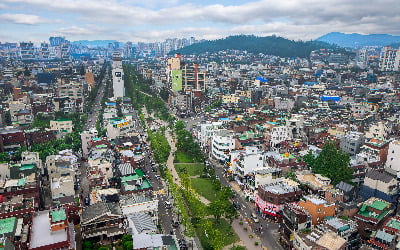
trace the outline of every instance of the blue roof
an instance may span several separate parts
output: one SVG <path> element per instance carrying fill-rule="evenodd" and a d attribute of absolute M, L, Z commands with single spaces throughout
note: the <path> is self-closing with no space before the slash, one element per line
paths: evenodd
<path fill-rule="evenodd" d="M 322 95 L 321 97 L 321 101 L 336 101 L 336 102 L 340 101 L 341 97 L 337 96 L 332 96 Z"/>
<path fill-rule="evenodd" d="M 310 86 L 315 85 L 320 83 L 317 82 L 304 82 L 304 85 Z"/>
<path fill-rule="evenodd" d="M 261 82 L 268 82 L 268 79 L 266 79 L 260 76 L 259 76 L 255 79 L 258 80 Z"/>
<path fill-rule="evenodd" d="M 113 106 L 117 104 L 115 103 L 106 103 L 106 105 L 108 105 Z"/>
<path fill-rule="evenodd" d="M 228 118 L 219 118 L 219 120 L 223 120 L 226 121 L 231 119 Z"/>

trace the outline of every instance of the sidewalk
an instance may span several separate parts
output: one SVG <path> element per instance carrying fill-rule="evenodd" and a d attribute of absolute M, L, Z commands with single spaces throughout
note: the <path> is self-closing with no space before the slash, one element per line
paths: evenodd
<path fill-rule="evenodd" d="M 165 136 L 171 148 L 171 151 L 167 160 L 167 167 L 170 171 L 173 178 L 173 181 L 180 187 L 182 187 L 180 178 L 174 166 L 174 154 L 177 149 L 171 135 L 171 131 L 167 130 L 166 129 Z M 193 244 L 192 249 L 203 249 L 201 245 L 200 241 L 197 236 L 190 238 L 184 236 L 185 239 L 192 244 Z M 199 195 L 199 200 L 208 205 L 209 201 L 207 200 L 203 197 Z M 146 118 L 150 117 L 149 116 L 145 107 L 142 110 L 145 117 Z M 159 124 L 162 124 L 166 122 L 163 122 L 156 118 L 153 119 Z M 166 186 L 166 182 L 162 185 Z M 184 231 L 183 229 L 182 232 Z"/>
<path fill-rule="evenodd" d="M 262 240 L 258 238 L 256 234 L 253 233 L 250 227 L 247 222 L 244 222 L 242 226 L 239 223 L 240 219 L 235 219 L 232 224 L 232 227 L 240 239 L 240 242 L 224 247 L 223 250 L 229 250 L 232 246 L 237 245 L 243 246 L 247 248 L 249 250 L 257 250 L 268 249 L 261 245 Z M 250 239 L 249 235 L 253 235 L 255 237 L 251 238 Z M 259 244 L 257 247 L 254 242 L 258 242 Z M 247 227 L 247 231 L 243 228 Z"/>

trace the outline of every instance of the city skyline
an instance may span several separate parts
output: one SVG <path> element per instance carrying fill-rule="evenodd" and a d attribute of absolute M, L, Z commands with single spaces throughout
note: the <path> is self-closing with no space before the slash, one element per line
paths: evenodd
<path fill-rule="evenodd" d="M 297 40 L 311 40 L 330 32 L 336 32 L 370 34 L 383 34 L 400 35 L 400 29 L 397 24 L 400 19 L 399 8 L 395 0 L 373 1 L 367 4 L 360 1 L 347 1 L 341 0 L 325 2 L 310 0 L 297 0 L 273 3 L 269 1 L 220 1 L 216 4 L 211 0 L 186 2 L 178 0 L 169 0 L 165 1 L 153 0 L 147 2 L 118 0 L 110 1 L 101 0 L 75 1 L 62 0 L 56 2 L 48 0 L 6 0 L 0 3 L 0 22 L 3 31 L 0 35 L 0 41 L 8 42 L 31 41 L 37 43 L 47 40 L 49 36 L 64 36 L 70 40 L 111 40 L 139 42 L 161 41 L 167 38 L 178 38 L 194 36 L 198 39 L 215 39 L 231 35 L 242 34 L 253 34 L 262 36 L 275 35 Z"/>

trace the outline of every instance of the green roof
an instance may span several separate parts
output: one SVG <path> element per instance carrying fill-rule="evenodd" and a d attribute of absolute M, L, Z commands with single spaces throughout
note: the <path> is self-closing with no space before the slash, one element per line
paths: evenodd
<path fill-rule="evenodd" d="M 128 175 L 130 176 L 125 176 L 121 177 L 121 181 L 124 182 L 135 180 L 139 179 L 139 176 L 137 175 Z"/>
<path fill-rule="evenodd" d="M 62 122 L 67 121 L 71 121 L 72 123 L 72 120 L 70 119 L 58 119 L 55 121 Z"/>
<path fill-rule="evenodd" d="M 20 178 L 22 179 L 18 179 L 18 186 L 24 186 L 26 183 L 26 179 L 24 178 Z"/>
<path fill-rule="evenodd" d="M 66 213 L 64 209 L 60 209 L 58 210 L 54 210 L 50 212 L 51 218 L 52 218 L 52 222 L 57 222 L 61 221 L 66 220 Z"/>
<path fill-rule="evenodd" d="M 12 217 L 10 218 L 1 219 L 0 222 L 0 235 L 9 234 L 14 232 L 17 222 L 17 218 L 15 217 Z"/>
<path fill-rule="evenodd" d="M 389 209 L 379 214 L 375 213 L 372 212 L 366 209 L 366 205 L 364 203 L 361 208 L 358 214 L 364 217 L 375 219 L 379 221 L 383 219 L 390 211 Z"/>
<path fill-rule="evenodd" d="M 382 201 L 376 200 L 370 205 L 370 206 L 375 209 L 382 211 L 388 206 L 388 203 Z"/>
<path fill-rule="evenodd" d="M 151 188 L 152 186 L 150 182 L 146 179 L 144 179 L 142 184 L 140 188 L 141 189 Z"/>
<path fill-rule="evenodd" d="M 136 174 L 139 176 L 144 176 L 145 175 L 143 171 L 140 169 L 135 169 Z"/>
<path fill-rule="evenodd" d="M 392 218 L 387 224 L 388 227 L 394 228 L 398 230 L 400 230 L 400 221 L 399 221 L 394 218 Z"/>
<path fill-rule="evenodd" d="M 20 168 L 20 170 L 24 170 L 33 169 L 35 166 L 35 164 L 23 164 Z"/>

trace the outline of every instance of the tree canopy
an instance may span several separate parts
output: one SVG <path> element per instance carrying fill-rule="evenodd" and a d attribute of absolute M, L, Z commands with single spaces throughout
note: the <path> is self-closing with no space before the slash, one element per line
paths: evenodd
<path fill-rule="evenodd" d="M 310 150 L 307 155 L 305 155 L 303 159 L 311 168 L 313 173 L 320 174 L 327 177 L 331 179 L 332 184 L 336 185 L 341 181 L 350 182 L 352 178 L 353 169 L 349 167 L 350 158 L 349 154 L 345 153 L 340 149 L 338 149 L 332 141 L 326 143 L 321 152 L 317 157 L 314 157 Z"/>
<path fill-rule="evenodd" d="M 251 35 L 239 35 L 235 36 L 230 36 L 225 38 L 212 41 L 207 41 L 193 44 L 177 50 L 170 52 L 170 54 L 178 53 L 185 54 L 198 54 L 208 52 L 212 53 L 227 50 L 245 50 L 252 53 L 260 53 L 279 56 L 282 57 L 301 57 L 305 58 L 309 56 L 311 51 L 321 49 L 330 49 L 339 51 L 345 53 L 345 50 L 324 42 L 316 41 L 295 41 L 286 39 L 282 37 L 272 36 L 262 37 L 258 37 Z"/>

